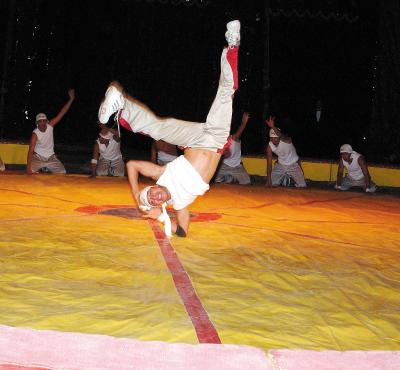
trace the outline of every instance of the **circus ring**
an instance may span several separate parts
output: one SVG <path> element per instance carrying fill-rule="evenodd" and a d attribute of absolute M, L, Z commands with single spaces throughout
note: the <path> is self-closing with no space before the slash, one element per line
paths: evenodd
<path fill-rule="evenodd" d="M 224 352 L 234 345 L 226 363 L 238 364 L 236 357 L 245 346 L 258 347 L 265 355 L 263 367 L 258 367 L 247 357 L 248 368 L 301 369 L 313 369 L 341 360 L 346 366 L 341 367 L 336 363 L 335 369 L 348 368 L 352 364 L 390 363 L 399 366 L 400 332 L 399 258 L 400 254 L 400 198 L 388 195 L 291 188 L 267 189 L 262 186 L 213 185 L 206 195 L 197 199 L 190 209 L 192 220 L 189 237 L 166 239 L 159 223 L 142 219 L 134 207 L 126 179 L 102 178 L 92 179 L 79 175 L 27 175 L 10 172 L 0 176 L 0 258 L 1 264 L 0 325 L 0 368 L 57 368 L 49 349 L 60 340 L 58 336 L 69 335 L 69 343 L 64 337 L 63 347 L 67 341 L 71 347 L 100 337 L 104 346 L 118 350 L 107 338 L 182 346 L 211 344 L 223 347 L 199 347 L 204 353 L 197 359 L 200 369 L 201 362 L 211 358 L 218 365 L 217 355 L 206 351 Z M 38 347 L 46 346 L 48 362 L 37 359 Z M 23 338 L 34 338 L 38 332 L 41 339 L 30 339 L 29 348 L 36 348 L 28 357 Z M 25 354 L 24 361 L 11 361 L 12 355 L 21 357 Z M 248 355 L 255 360 L 259 352 Z M 135 348 L 143 348 L 129 342 Z"/>

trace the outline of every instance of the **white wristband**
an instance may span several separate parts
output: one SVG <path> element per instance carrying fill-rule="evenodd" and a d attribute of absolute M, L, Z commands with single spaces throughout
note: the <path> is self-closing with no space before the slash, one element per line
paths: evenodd
<path fill-rule="evenodd" d="M 95 159 L 91 159 L 91 164 L 96 164 L 99 162 Z"/>

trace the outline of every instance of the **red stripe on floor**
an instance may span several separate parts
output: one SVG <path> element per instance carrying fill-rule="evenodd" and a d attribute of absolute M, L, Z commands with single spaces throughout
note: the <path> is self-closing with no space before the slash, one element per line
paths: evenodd
<path fill-rule="evenodd" d="M 182 300 L 196 331 L 197 336 L 200 343 L 222 343 L 215 328 L 209 318 L 207 313 L 198 297 L 190 279 L 171 244 L 156 221 L 150 220 L 149 221 L 166 263 L 171 273 L 177 290 Z"/>

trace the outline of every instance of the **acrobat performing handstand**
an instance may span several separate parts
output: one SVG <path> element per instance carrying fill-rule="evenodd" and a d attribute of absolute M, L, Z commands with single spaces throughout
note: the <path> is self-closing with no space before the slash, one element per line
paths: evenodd
<path fill-rule="evenodd" d="M 147 161 L 132 160 L 127 163 L 127 171 L 132 193 L 140 209 L 144 212 L 144 216 L 164 222 L 164 229 L 167 236 L 175 235 L 185 237 L 188 233 L 190 218 L 188 207 L 199 195 L 203 195 L 209 188 L 209 183 L 215 172 L 229 136 L 232 114 L 232 101 L 234 93 L 238 86 L 238 79 L 237 68 L 240 39 L 240 23 L 237 19 L 228 23 L 225 35 L 229 47 L 223 49 L 221 57 L 221 71 L 218 90 L 207 117 L 206 122 L 202 123 L 184 121 L 173 118 L 159 118 L 144 105 L 124 92 L 122 86 L 115 82 L 110 83 L 99 111 L 99 122 L 107 123 L 111 115 L 117 112 L 117 118 L 121 126 L 129 130 L 147 135 L 156 140 L 163 140 L 174 145 L 185 147 L 185 153 L 163 167 Z M 139 174 L 156 180 L 156 185 L 148 186 L 140 191 L 138 182 Z M 172 206 L 176 211 L 176 222 L 171 222 L 166 210 L 167 204 Z"/>

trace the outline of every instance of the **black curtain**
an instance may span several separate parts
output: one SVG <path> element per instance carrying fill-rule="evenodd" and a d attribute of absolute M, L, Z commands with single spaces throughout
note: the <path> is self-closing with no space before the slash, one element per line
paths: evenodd
<path fill-rule="evenodd" d="M 379 2 L 379 35 L 378 52 L 376 57 L 375 72 L 375 77 L 372 122 L 370 128 L 370 156 L 375 159 L 383 159 L 392 163 L 400 163 L 400 4 L 399 0 L 386 0 Z"/>

